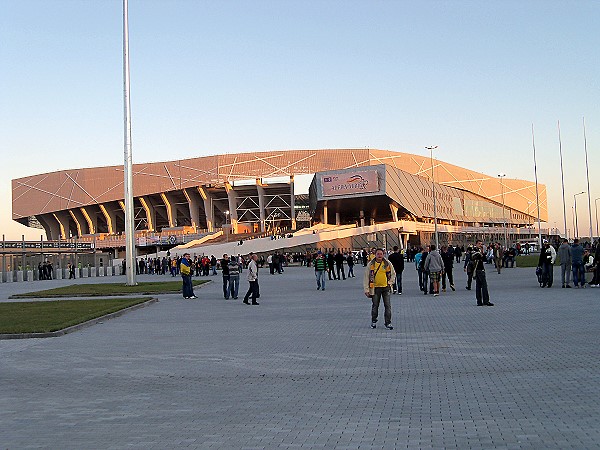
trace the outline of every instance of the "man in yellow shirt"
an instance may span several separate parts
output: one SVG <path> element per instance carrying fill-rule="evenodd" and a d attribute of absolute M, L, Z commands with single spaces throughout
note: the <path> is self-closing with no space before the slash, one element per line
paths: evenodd
<path fill-rule="evenodd" d="M 396 277 L 393 266 L 384 256 L 384 249 L 378 248 L 375 252 L 375 257 L 368 263 L 364 274 L 363 283 L 364 292 L 366 296 L 372 299 L 372 308 L 371 313 L 372 319 L 371 328 L 376 328 L 379 307 L 381 299 L 383 298 L 384 308 L 384 317 L 385 327 L 390 330 L 394 329 L 391 322 L 392 317 L 390 296 L 391 297 L 392 286 Z"/>

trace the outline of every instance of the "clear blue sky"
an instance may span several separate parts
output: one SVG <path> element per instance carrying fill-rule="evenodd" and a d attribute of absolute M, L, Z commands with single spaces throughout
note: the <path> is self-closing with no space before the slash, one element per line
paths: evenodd
<path fill-rule="evenodd" d="M 550 226 L 563 226 L 557 132 L 557 120 L 561 121 L 568 207 L 572 206 L 574 193 L 586 190 L 582 119 L 586 118 L 592 199 L 600 197 L 600 85 L 600 33 L 600 2 L 596 1 L 259 1 L 172 1 L 130 0 L 131 85 L 134 162 L 178 159 L 227 152 L 245 152 L 284 149 L 369 147 L 425 154 L 425 145 L 439 145 L 439 159 L 493 175 L 503 172 L 510 178 L 533 179 L 531 124 L 535 123 L 540 181 L 549 187 Z M 11 221 L 11 179 L 61 169 L 123 163 L 122 52 L 122 1 L 3 0 L 0 4 L 0 146 L 4 166 L 0 178 L 0 232 L 11 238 L 39 238 L 40 231 L 29 231 Z M 588 234 L 587 197 L 578 196 L 580 234 Z"/>

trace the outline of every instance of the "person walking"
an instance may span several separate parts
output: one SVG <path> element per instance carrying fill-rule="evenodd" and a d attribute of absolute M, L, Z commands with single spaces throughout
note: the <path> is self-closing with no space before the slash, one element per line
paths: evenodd
<path fill-rule="evenodd" d="M 371 298 L 372 302 L 371 315 L 371 328 L 376 328 L 378 317 L 379 306 L 382 298 L 384 305 L 384 321 L 385 327 L 389 330 L 393 330 L 392 321 L 392 315 L 390 295 L 395 278 L 395 272 L 393 266 L 390 261 L 384 258 L 384 249 L 378 248 L 375 253 L 375 257 L 367 264 L 363 279 L 363 290 L 366 297 Z"/>
<path fill-rule="evenodd" d="M 354 257 L 351 251 L 347 255 L 346 259 L 348 268 L 348 278 L 353 278 L 355 277 L 354 272 L 354 266 L 355 264 Z"/>
<path fill-rule="evenodd" d="M 395 294 L 402 295 L 402 276 L 404 268 L 404 256 L 399 250 L 398 246 L 393 246 L 393 253 L 389 255 L 388 259 L 393 265 L 396 276 L 393 286 L 393 293 Z"/>
<path fill-rule="evenodd" d="M 425 261 L 424 268 L 429 274 L 429 277 L 433 285 L 433 297 L 439 296 L 439 287 L 440 283 L 441 275 L 443 271 L 444 267 L 443 261 L 441 256 L 435 245 L 436 244 L 430 244 L 430 251 L 427 256 Z"/>
<path fill-rule="evenodd" d="M 230 296 L 230 285 L 229 262 L 229 258 L 227 254 L 224 254 L 222 260 L 221 259 L 220 264 L 222 271 L 223 293 L 225 300 L 228 300 Z"/>
<path fill-rule="evenodd" d="M 343 255 L 339 249 L 334 257 L 335 267 L 336 265 L 337 279 L 341 279 L 345 280 L 346 279 L 345 272 L 343 266 L 343 264 L 346 258 Z"/>
<path fill-rule="evenodd" d="M 238 260 L 235 256 L 231 256 L 228 263 L 229 279 L 229 288 L 228 288 L 231 298 L 238 299 L 239 284 L 240 276 L 240 268 Z"/>
<path fill-rule="evenodd" d="M 189 253 L 185 253 L 181 259 L 180 264 L 179 271 L 182 277 L 182 291 L 184 299 L 194 299 L 198 297 L 194 295 L 191 274 L 191 261 Z"/>
<path fill-rule="evenodd" d="M 563 239 L 561 244 L 558 249 L 558 256 L 560 260 L 561 270 L 561 278 L 562 288 L 571 288 L 570 284 L 571 272 L 572 259 L 571 252 L 571 247 L 568 243 L 568 239 Z"/>
<path fill-rule="evenodd" d="M 572 261 L 573 281 L 575 288 L 585 287 L 585 275 L 583 261 L 583 255 L 584 251 L 583 247 L 579 243 L 579 239 L 574 239 L 573 244 L 571 249 Z"/>
<path fill-rule="evenodd" d="M 542 270 L 542 288 L 546 287 L 551 288 L 553 281 L 553 266 L 556 256 L 556 252 L 547 240 L 543 239 L 543 247 L 540 254 L 538 265 Z"/>
<path fill-rule="evenodd" d="M 314 266 L 317 286 L 317 290 L 321 289 L 321 290 L 325 291 L 325 284 L 326 276 L 325 278 L 326 264 L 325 259 L 321 251 L 318 251 L 316 257 L 314 261 Z"/>
<path fill-rule="evenodd" d="M 243 303 L 248 305 L 250 304 L 248 301 L 251 296 L 252 305 L 259 305 L 259 303 L 255 300 L 260 297 L 259 290 L 258 271 L 258 267 L 257 263 L 258 257 L 255 253 L 250 253 L 250 260 L 248 266 L 248 272 L 247 279 L 249 283 L 249 288 L 247 292 L 244 297 Z"/>
<path fill-rule="evenodd" d="M 494 304 L 490 302 L 484 263 L 485 259 L 485 253 L 481 239 L 476 241 L 476 246 L 471 255 L 471 259 L 473 262 L 473 271 L 475 275 L 477 306 L 494 306 Z"/>
<path fill-rule="evenodd" d="M 421 289 L 424 293 L 426 296 L 430 290 L 431 291 L 429 284 L 429 275 L 425 267 L 425 262 L 427 258 L 430 248 L 429 246 L 426 246 L 425 250 L 421 252 L 421 257 L 418 263 L 419 276 L 421 287 L 422 285 Z"/>

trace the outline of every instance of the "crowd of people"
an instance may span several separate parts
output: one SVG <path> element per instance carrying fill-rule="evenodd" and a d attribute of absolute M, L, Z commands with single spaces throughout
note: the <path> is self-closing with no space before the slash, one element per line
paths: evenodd
<path fill-rule="evenodd" d="M 267 266 L 270 275 L 283 274 L 287 265 L 292 262 L 314 269 L 317 290 L 325 291 L 328 281 L 355 278 L 354 268 L 357 263 L 364 266 L 363 285 L 364 294 L 371 299 L 371 327 L 376 329 L 380 304 L 384 304 L 384 324 L 387 329 L 394 329 L 391 320 L 391 294 L 402 295 L 403 287 L 402 278 L 406 262 L 413 264 L 418 274 L 419 289 L 425 295 L 437 297 L 448 289 L 456 291 L 454 272 L 455 264 L 460 266 L 467 276 L 465 290 L 471 290 L 474 279 L 476 306 L 495 306 L 490 300 L 486 275 L 486 265 L 490 265 L 499 275 L 503 268 L 513 268 L 518 254 L 528 254 L 530 250 L 517 244 L 507 248 L 496 242 L 485 245 L 479 239 L 474 246 L 454 246 L 446 243 L 438 249 L 435 244 L 419 247 L 412 246 L 402 253 L 396 245 L 389 252 L 381 248 L 363 249 L 359 251 L 333 249 L 302 253 L 291 253 L 275 252 L 262 257 L 252 253 L 245 257 L 224 254 L 221 258 L 203 255 L 191 258 L 188 252 L 181 257 L 139 259 L 137 266 L 139 273 L 153 273 L 181 275 L 183 279 L 183 296 L 187 299 L 198 298 L 193 294 L 192 276 L 206 276 L 222 274 L 223 299 L 238 299 L 241 273 L 245 270 L 249 288 L 243 298 L 243 303 L 257 305 L 260 294 L 258 268 Z M 600 245 L 584 247 L 576 240 L 570 245 L 566 239 L 557 248 L 545 240 L 540 253 L 537 271 L 541 287 L 550 288 L 553 284 L 553 269 L 557 261 L 561 268 L 561 282 L 563 288 L 569 288 L 572 274 L 574 287 L 599 286 Z M 590 271 L 594 274 L 590 282 L 585 283 L 585 273 Z"/>

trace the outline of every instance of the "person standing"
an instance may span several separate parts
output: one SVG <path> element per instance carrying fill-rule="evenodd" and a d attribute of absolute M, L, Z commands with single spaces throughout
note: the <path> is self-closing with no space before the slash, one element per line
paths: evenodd
<path fill-rule="evenodd" d="M 372 299 L 371 318 L 371 328 L 375 329 L 378 319 L 378 312 L 381 299 L 383 299 L 384 307 L 384 319 L 385 327 L 389 330 L 393 330 L 392 321 L 392 316 L 390 295 L 395 278 L 395 272 L 393 266 L 388 260 L 384 258 L 384 249 L 378 248 L 375 253 L 375 257 L 367 264 L 363 279 L 363 288 L 365 296 Z"/>
<path fill-rule="evenodd" d="M 419 287 L 421 291 L 423 291 L 422 276 L 422 267 L 421 263 L 422 255 L 422 249 L 419 249 L 419 251 L 415 251 L 413 259 L 415 266 L 416 271 L 417 269 L 418 277 Z"/>
<path fill-rule="evenodd" d="M 272 275 L 274 274 L 273 259 L 273 255 L 269 254 L 267 257 L 266 261 L 268 265 L 269 269 L 269 273 Z"/>
<path fill-rule="evenodd" d="M 258 267 L 257 263 L 258 257 L 255 253 L 250 253 L 250 260 L 248 266 L 248 272 L 247 279 L 249 283 L 249 288 L 247 292 L 244 297 L 243 303 L 248 305 L 249 303 L 248 301 L 251 296 L 252 305 L 260 305 L 256 300 L 260 296 L 259 292 L 258 271 Z"/>
<path fill-rule="evenodd" d="M 464 270 L 467 274 L 467 284 L 466 289 L 471 291 L 472 286 L 472 282 L 474 269 L 474 265 L 471 256 L 474 250 L 469 245 L 465 253 L 464 264 Z"/>
<path fill-rule="evenodd" d="M 568 243 L 568 239 L 563 239 L 561 244 L 558 249 L 558 256 L 560 260 L 561 270 L 561 278 L 562 288 L 571 288 L 570 284 L 572 259 L 571 254 L 571 247 Z"/>
<path fill-rule="evenodd" d="M 180 261 L 180 265 L 179 270 L 182 277 L 182 291 L 184 299 L 188 299 L 197 298 L 194 294 L 191 276 L 191 261 L 189 253 L 185 253 Z"/>
<path fill-rule="evenodd" d="M 230 285 L 229 262 L 229 258 L 227 254 L 224 254 L 222 260 L 220 261 L 220 265 L 222 270 L 223 288 L 224 300 L 228 300 L 230 296 Z"/>
<path fill-rule="evenodd" d="M 450 245 L 448 248 L 442 245 L 442 250 L 441 255 L 444 267 L 442 274 L 442 291 L 445 292 L 446 290 L 446 278 L 448 278 L 448 283 L 453 292 L 456 290 L 454 285 L 453 274 L 454 254 Z"/>
<path fill-rule="evenodd" d="M 571 249 L 572 260 L 573 282 L 575 287 L 578 288 L 581 284 L 581 287 L 585 287 L 585 275 L 583 263 L 583 257 L 584 249 L 579 243 L 579 239 L 574 239 L 572 248 Z"/>
<path fill-rule="evenodd" d="M 237 258 L 232 255 L 228 263 L 229 277 L 229 292 L 232 299 L 238 299 L 239 284 L 240 274 L 240 267 Z"/>
<path fill-rule="evenodd" d="M 317 286 L 317 290 L 321 289 L 321 290 L 325 291 L 325 281 L 326 277 L 325 276 L 326 264 L 325 259 L 321 251 L 318 251 L 314 263 L 315 273 Z"/>
<path fill-rule="evenodd" d="M 433 296 L 439 296 L 439 287 L 440 283 L 441 275 L 443 271 L 444 267 L 443 261 L 441 256 L 434 243 L 430 245 L 430 250 L 425 261 L 424 268 L 429 274 L 429 277 L 433 285 Z"/>
<path fill-rule="evenodd" d="M 498 274 L 500 274 L 503 263 L 503 252 L 502 248 L 498 242 L 494 246 L 493 253 L 493 257 L 497 271 Z"/>
<path fill-rule="evenodd" d="M 398 246 L 393 246 L 393 253 L 389 255 L 388 259 L 393 265 L 396 276 L 393 286 L 393 293 L 395 294 L 402 295 L 402 276 L 404 268 L 404 256 L 399 250 Z"/>
<path fill-rule="evenodd" d="M 337 280 L 341 279 L 345 280 L 346 279 L 345 272 L 343 266 L 343 264 L 346 258 L 343 255 L 339 249 L 334 257 L 337 275 Z"/>
<path fill-rule="evenodd" d="M 355 276 L 353 270 L 355 264 L 354 259 L 352 252 L 348 252 L 346 259 L 348 268 L 348 278 L 354 278 Z"/>
<path fill-rule="evenodd" d="M 211 271 L 211 275 L 217 275 L 216 266 L 217 268 L 217 260 L 215 256 L 213 255 L 211 255 L 210 262 Z"/>
<path fill-rule="evenodd" d="M 477 306 L 494 306 L 494 304 L 490 302 L 485 270 L 484 264 L 485 258 L 485 253 L 481 239 L 476 241 L 476 246 L 471 255 L 471 259 L 473 262 L 473 271 L 475 275 Z"/>
<path fill-rule="evenodd" d="M 333 250 L 330 250 L 327 254 L 326 259 L 328 275 L 329 280 L 337 280 L 334 269 L 334 265 L 335 263 L 334 259 Z"/>
<path fill-rule="evenodd" d="M 543 247 L 541 251 L 539 259 L 538 266 L 542 268 L 542 288 L 546 287 L 551 288 L 553 281 L 553 266 L 556 256 L 556 252 L 546 239 L 543 242 Z"/>

